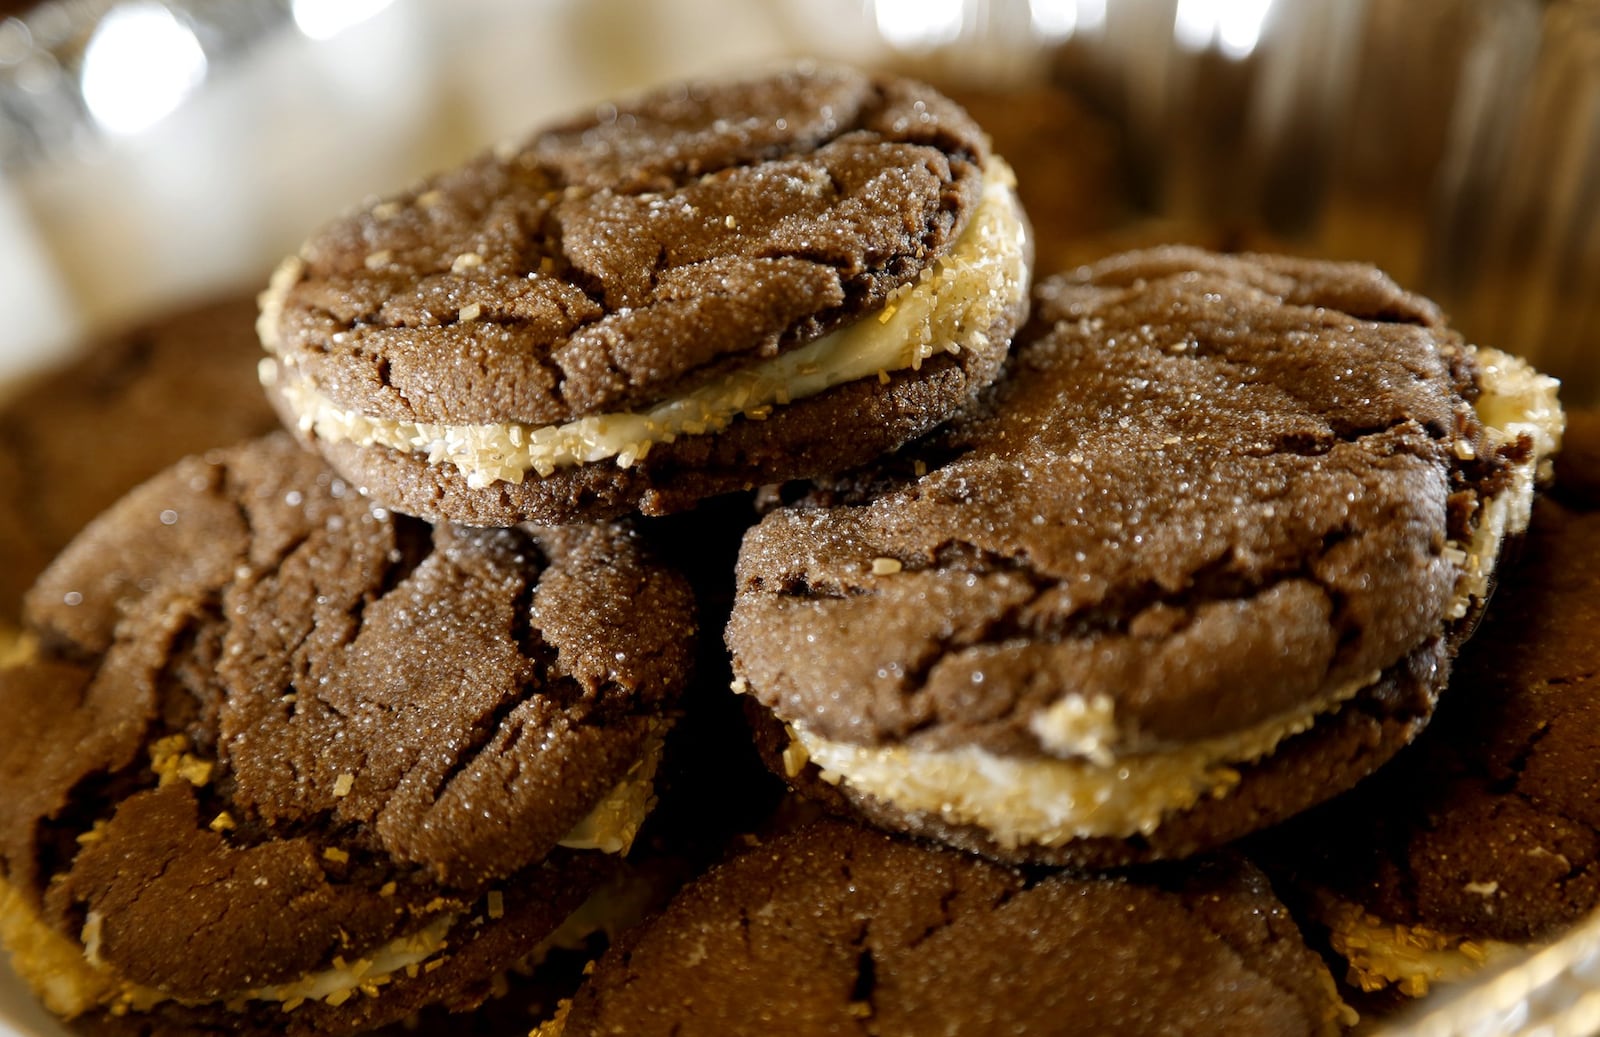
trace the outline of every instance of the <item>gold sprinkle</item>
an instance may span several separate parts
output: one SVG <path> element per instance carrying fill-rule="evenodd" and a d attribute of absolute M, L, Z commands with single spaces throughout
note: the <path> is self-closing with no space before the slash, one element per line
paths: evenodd
<path fill-rule="evenodd" d="M 735 216 L 728 214 L 724 220 L 724 225 L 730 229 L 737 229 L 739 224 Z"/>
<path fill-rule="evenodd" d="M 451 266 L 451 271 L 458 274 L 482 265 L 483 261 L 482 256 L 474 252 L 463 252 L 455 257 Z"/>
<path fill-rule="evenodd" d="M 742 695 L 748 693 L 749 689 L 748 683 L 742 678 L 735 678 L 730 684 L 730 689 L 733 693 Z"/>
<path fill-rule="evenodd" d="M 921 459 L 913 461 L 913 474 L 918 477 L 924 476 L 927 472 L 927 464 Z"/>
<path fill-rule="evenodd" d="M 305 997 L 294 997 L 281 1003 L 281 1010 L 286 1013 L 291 1012 L 300 1007 L 305 1003 Z"/>
<path fill-rule="evenodd" d="M 107 822 L 103 820 L 96 820 L 90 830 L 80 833 L 75 840 L 81 845 L 89 845 L 102 839 Z"/>
<path fill-rule="evenodd" d="M 877 575 L 887 575 L 899 573 L 903 568 L 902 563 L 897 559 L 886 557 L 878 557 L 872 561 L 872 574 Z"/>
<path fill-rule="evenodd" d="M 380 889 L 378 894 L 382 897 L 391 897 L 397 892 L 397 884 L 393 881 L 388 881 Z"/>
<path fill-rule="evenodd" d="M 889 374 L 886 370 L 880 369 L 878 372 L 878 380 L 880 384 L 888 384 L 890 380 Z"/>
<path fill-rule="evenodd" d="M 505 911 L 503 892 L 496 890 L 492 890 L 487 893 L 487 911 L 490 919 L 499 919 L 504 917 Z"/>
<path fill-rule="evenodd" d="M 332 791 L 333 796 L 337 798 L 343 798 L 349 795 L 353 787 L 354 781 L 354 775 L 350 773 L 342 773 L 337 776 Z"/>
<path fill-rule="evenodd" d="M 873 1013 L 872 1007 L 870 1003 L 865 1001 L 854 1001 L 849 1003 L 847 1010 L 848 1014 L 853 1017 L 863 1019 L 870 1018 Z"/>
<path fill-rule="evenodd" d="M 209 824 L 210 830 L 217 833 L 234 829 L 237 827 L 234 819 L 228 811 L 224 810 L 217 815 Z"/>
<path fill-rule="evenodd" d="M 426 963 L 423 967 L 423 973 L 429 973 L 435 971 L 444 964 L 443 959 L 435 959 Z"/>
<path fill-rule="evenodd" d="M 790 729 L 790 740 L 783 752 L 782 759 L 786 776 L 793 778 L 802 772 L 810 759 L 808 751 Z"/>
<path fill-rule="evenodd" d="M 388 265 L 394 257 L 391 250 L 384 249 L 371 253 L 365 257 L 364 264 L 367 269 L 376 271 Z"/>
<path fill-rule="evenodd" d="M 458 309 L 458 321 L 464 323 L 472 322 L 477 320 L 481 316 L 482 310 L 481 304 L 477 302 L 473 302 Z"/>
<path fill-rule="evenodd" d="M 334 1007 L 338 1007 L 344 1004 L 353 996 L 354 992 L 348 989 L 341 989 L 328 994 L 324 999 L 327 1004 Z"/>
<path fill-rule="evenodd" d="M 372 208 L 371 213 L 374 218 L 381 221 L 391 219 L 400 213 L 402 207 L 398 202 L 391 200 L 382 202 Z"/>
<path fill-rule="evenodd" d="M 405 972 L 409 978 L 414 978 L 420 974 L 420 968 L 418 964 L 413 963 L 406 966 Z"/>
<path fill-rule="evenodd" d="M 897 306 L 892 305 L 886 305 L 879 315 L 878 320 L 880 324 L 886 323 L 896 314 Z"/>
<path fill-rule="evenodd" d="M 1476 451 L 1474 445 L 1468 440 L 1460 439 L 1455 441 L 1454 446 L 1454 452 L 1458 458 L 1464 461 L 1471 460 L 1476 457 Z"/>
<path fill-rule="evenodd" d="M 348 853 L 335 847 L 329 847 L 324 849 L 322 856 L 329 861 L 337 863 L 347 863 L 350 858 Z"/>
<path fill-rule="evenodd" d="M 416 205 L 423 208 L 430 208 L 436 205 L 443 200 L 443 195 L 441 191 L 434 189 L 423 193 L 416 198 Z"/>

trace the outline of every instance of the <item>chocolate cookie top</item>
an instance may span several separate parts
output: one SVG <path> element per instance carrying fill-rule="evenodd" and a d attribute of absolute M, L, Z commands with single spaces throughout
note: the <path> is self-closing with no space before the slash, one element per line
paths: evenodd
<path fill-rule="evenodd" d="M 1589 413 L 1571 422 L 1558 474 L 1571 474 L 1577 506 L 1558 480 L 1553 498 L 1539 501 L 1519 560 L 1504 567 L 1485 622 L 1457 659 L 1451 690 L 1427 734 L 1371 785 L 1292 830 L 1285 857 L 1302 861 L 1317 883 L 1356 901 L 1389 924 L 1421 925 L 1451 937 L 1518 941 L 1546 937 L 1591 912 L 1600 901 L 1600 600 L 1593 575 L 1600 564 L 1600 508 L 1587 491 L 1600 479 L 1600 423 Z"/>
<path fill-rule="evenodd" d="M 20 617 L 22 595 L 35 578 L 78 531 L 126 491 L 186 455 L 265 433 L 278 424 L 255 376 L 261 348 L 254 329 L 256 306 L 254 292 L 201 304 L 86 346 L 83 354 L 15 390 L 0 409 L 0 476 L 8 490 L 0 500 L 0 623 L 15 623 Z"/>
<path fill-rule="evenodd" d="M 915 280 L 961 231 L 981 191 L 987 140 L 961 109 L 918 83 L 835 68 L 804 68 L 762 78 L 669 87 L 548 129 L 516 147 L 504 148 L 335 223 L 310 240 L 281 273 L 264 306 L 260 331 L 266 345 L 337 403 L 375 418 L 413 422 L 550 424 L 654 401 L 738 363 L 779 354 L 882 305 L 893 290 Z"/>
<path fill-rule="evenodd" d="M 1291 1035 L 1338 1032 L 1342 1009 L 1324 966 L 1306 947 L 1260 873 L 1236 860 L 1216 860 L 1135 880 L 1032 876 L 971 857 L 838 823 L 818 823 L 750 850 L 688 887 L 652 925 L 608 953 L 577 998 L 558 1032 L 568 1037 L 604 1033 L 789 1034 L 966 1033 L 1142 1034 L 1159 1032 Z"/>
<path fill-rule="evenodd" d="M 1505 464 L 1474 413 L 1474 358 L 1431 306 L 1368 267 L 1264 257 L 1227 257 L 1177 248 L 1129 254 L 1047 283 L 1037 292 L 1035 334 L 1016 348 L 1006 378 L 949 429 L 861 482 L 871 497 L 828 509 L 779 509 L 747 536 L 739 563 L 739 599 L 727 632 L 737 671 L 761 702 L 829 740 L 935 749 L 974 745 L 998 753 L 1067 755 L 1173 746 L 1238 731 L 1354 690 L 1443 630 L 1463 573 L 1452 545 L 1466 542 L 1478 505 L 1501 489 Z M 1065 744 L 1040 717 L 1071 697 L 1114 718 L 1098 744 Z"/>
<path fill-rule="evenodd" d="M 28 597 L 28 620 L 40 643 L 38 659 L 0 673 L 0 699 L 13 733 L 0 746 L 0 855 L 6 880 L 53 927 L 125 979 L 179 997 L 203 1000 L 279 983 L 461 912 L 492 885 L 544 861 L 640 759 L 682 684 L 692 651 L 692 601 L 680 580 L 645 563 L 630 532 L 610 525 L 549 530 L 430 527 L 374 507 L 282 434 L 183 462 L 137 489 L 88 528 L 41 578 Z"/>

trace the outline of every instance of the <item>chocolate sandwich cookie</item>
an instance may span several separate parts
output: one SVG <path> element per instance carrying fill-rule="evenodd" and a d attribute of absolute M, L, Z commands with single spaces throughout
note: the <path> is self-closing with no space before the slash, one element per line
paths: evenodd
<path fill-rule="evenodd" d="M 646 562 L 628 529 L 602 525 L 546 530 L 431 526 L 375 507 L 317 459 L 282 434 L 184 461 L 142 485 L 89 526 L 39 579 L 26 600 L 34 657 L 0 672 L 0 708 L 9 726 L 0 746 L 0 929 L 17 969 L 51 1009 L 86 1030 L 166 1034 L 223 1032 L 350 1033 L 406 1017 L 426 1004 L 465 1009 L 485 998 L 499 973 L 540 952 L 611 873 L 647 810 L 656 755 L 693 651 L 692 601 L 681 579 Z"/>
<path fill-rule="evenodd" d="M 689 886 L 651 923 L 609 950 L 565 1013 L 536 1033 L 543 1037 L 613 1034 L 648 1035 L 1021 1033 L 1103 1035 L 1156 1033 L 1296 1036 L 1337 1033 L 1350 1018 L 1323 963 L 1307 947 L 1260 872 L 1239 859 L 1214 859 L 1136 879 L 1030 875 L 985 860 L 838 822 L 819 822 L 749 850 Z"/>
<path fill-rule="evenodd" d="M 802 67 L 762 78 L 674 85 L 555 126 L 375 204 L 322 230 L 279 268 L 262 300 L 263 379 L 287 422 L 372 497 L 409 514 L 489 525 L 675 511 L 720 492 L 857 464 L 935 426 L 992 378 L 1026 306 L 1029 242 L 1009 171 L 962 109 L 917 82 L 837 68 Z"/>
<path fill-rule="evenodd" d="M 946 430 L 871 471 L 833 481 L 836 506 L 779 508 L 746 535 L 738 565 L 738 598 L 726 633 L 739 688 L 760 705 L 770 760 L 804 791 L 848 804 L 878 822 L 1007 859 L 1103 866 L 1193 853 L 1287 817 L 1355 783 L 1412 738 L 1426 721 L 1449 668 L 1448 647 L 1485 591 L 1502 537 L 1526 523 L 1536 471 L 1560 427 L 1552 382 L 1510 357 L 1466 345 L 1429 304 L 1365 266 L 1171 249 L 1122 255 L 1045 284 L 1036 297 L 1037 326 L 1019 339 L 1003 381 Z"/>
<path fill-rule="evenodd" d="M 1368 991 L 1391 987 L 1415 997 L 1439 982 L 1459 979 L 1512 948 L 1549 940 L 1600 906 L 1600 588 L 1593 577 L 1600 562 L 1600 501 L 1591 495 L 1600 478 L 1600 416 L 1590 412 L 1570 424 L 1551 495 L 1539 500 L 1517 564 L 1506 566 L 1481 628 L 1458 658 L 1450 691 L 1429 731 L 1371 783 L 1274 835 L 1275 857 L 1308 893 L 1311 906 L 1329 930 L 1331 946 L 1350 963 L 1350 980 Z"/>
<path fill-rule="evenodd" d="M 277 418 L 261 393 L 256 374 L 261 349 L 254 330 L 256 304 L 253 292 L 197 305 L 93 343 L 60 367 L 5 392 L 6 402 L 0 406 L 0 479 L 7 489 L 0 502 L 0 626 L 18 622 L 23 594 L 52 558 L 92 519 L 131 488 L 186 455 L 259 435 L 277 426 Z"/>

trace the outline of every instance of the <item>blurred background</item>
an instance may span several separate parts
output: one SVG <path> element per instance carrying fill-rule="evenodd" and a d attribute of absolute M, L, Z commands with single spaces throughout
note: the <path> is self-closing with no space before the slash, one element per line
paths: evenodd
<path fill-rule="evenodd" d="M 1060 266 L 1122 246 L 1171 239 L 1371 260 L 1443 303 L 1470 337 L 1527 354 L 1566 380 L 1570 398 L 1600 399 L 1600 0 L 591 0 L 53 0 L 42 5 L 0 0 L 0 362 L 0 378 L 40 365 L 86 337 L 198 295 L 257 282 L 316 225 L 367 195 L 386 192 L 561 113 L 667 78 L 714 73 L 801 54 L 895 67 L 932 78 L 970 104 L 1023 173 L 1046 260 Z"/>

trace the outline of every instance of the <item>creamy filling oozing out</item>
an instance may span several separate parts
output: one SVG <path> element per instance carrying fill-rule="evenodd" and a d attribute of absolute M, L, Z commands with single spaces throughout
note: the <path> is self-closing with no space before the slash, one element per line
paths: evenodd
<path fill-rule="evenodd" d="M 1385 921 L 1354 903 L 1325 894 L 1317 899 L 1316 913 L 1328 927 L 1331 947 L 1349 965 L 1349 981 L 1367 993 L 1392 986 L 1410 997 L 1424 997 L 1434 984 L 1459 982 L 1472 976 L 1488 965 L 1525 952 L 1528 948 L 1496 940 L 1464 938 L 1420 925 L 1409 925 Z"/>
<path fill-rule="evenodd" d="M 77 943 L 47 925 L 20 894 L 0 878 L 0 941 L 10 953 L 15 967 L 53 1013 L 69 1019 L 100 1007 L 116 1013 L 149 1011 L 165 1001 L 198 1004 L 121 978 L 100 957 L 100 933 L 104 920 L 91 911 Z M 246 990 L 223 999 L 229 1006 L 249 1001 L 277 1002 L 287 1012 L 310 1000 L 338 1005 L 358 995 L 375 996 L 401 973 L 408 975 L 437 968 L 449 933 L 462 916 L 458 911 L 435 914 L 416 929 L 349 959 L 336 959 L 331 965 L 288 982 Z M 654 801 L 652 780 L 659 764 L 666 726 L 651 733 L 642 757 L 604 799 L 560 841 L 561 846 L 625 854 Z M 162 780 L 195 780 L 196 775 L 162 765 L 174 756 L 153 751 L 153 765 Z M 503 894 L 491 891 L 484 900 L 484 912 L 492 919 L 503 909 Z M 590 924 L 596 907 L 586 903 L 575 912 L 572 924 Z M 551 938 L 570 934 L 573 927 L 565 923 Z"/>
<path fill-rule="evenodd" d="M 794 722 L 785 761 L 794 774 L 807 759 L 817 764 L 826 780 L 846 785 L 908 811 L 939 816 L 947 822 L 982 826 L 998 844 L 1051 846 L 1086 837 L 1125 837 L 1153 832 L 1167 814 L 1192 808 L 1206 798 L 1225 796 L 1240 780 L 1238 768 L 1266 757 L 1284 740 L 1308 729 L 1377 678 L 1377 674 L 1332 690 L 1299 710 L 1269 720 L 1244 731 L 1158 751 L 1117 752 L 1121 735 L 1112 701 L 1104 696 L 1068 695 L 1034 717 L 1030 725 L 1043 750 L 1057 755 L 1007 756 L 969 747 L 947 750 L 915 750 L 900 746 L 863 746 L 826 739 Z M 1565 424 L 1556 396 L 1557 383 L 1516 358 L 1494 350 L 1479 349 L 1483 393 L 1475 408 L 1493 446 L 1529 436 L 1533 454 L 1517 468 L 1505 491 L 1483 505 L 1471 542 L 1447 545 L 1444 551 L 1461 572 L 1445 615 L 1458 619 L 1485 594 L 1504 536 L 1527 528 L 1536 476 L 1558 445 Z"/>
<path fill-rule="evenodd" d="M 722 429 L 737 418 L 764 420 L 772 409 L 846 383 L 915 368 L 937 354 L 985 346 L 993 323 L 1022 302 L 1028 289 L 1027 228 L 1016 199 L 1012 171 L 996 158 L 987 170 L 980 202 L 950 253 L 933 263 L 918 280 L 895 291 L 881 309 L 808 344 L 640 411 L 586 416 L 561 425 L 535 426 L 516 423 L 461 425 L 396 421 L 369 417 L 331 401 L 294 368 L 292 356 L 267 357 L 260 364 L 261 381 L 276 388 L 297 416 L 300 428 L 326 441 L 382 446 L 455 466 L 475 489 L 500 481 L 520 483 L 531 473 L 542 478 L 563 467 L 611 459 L 624 468 L 643 458 L 654 445 Z M 276 334 L 266 319 L 282 310 L 282 298 L 299 275 L 293 258 L 280 271 L 262 301 L 264 339 L 270 346 Z"/>

